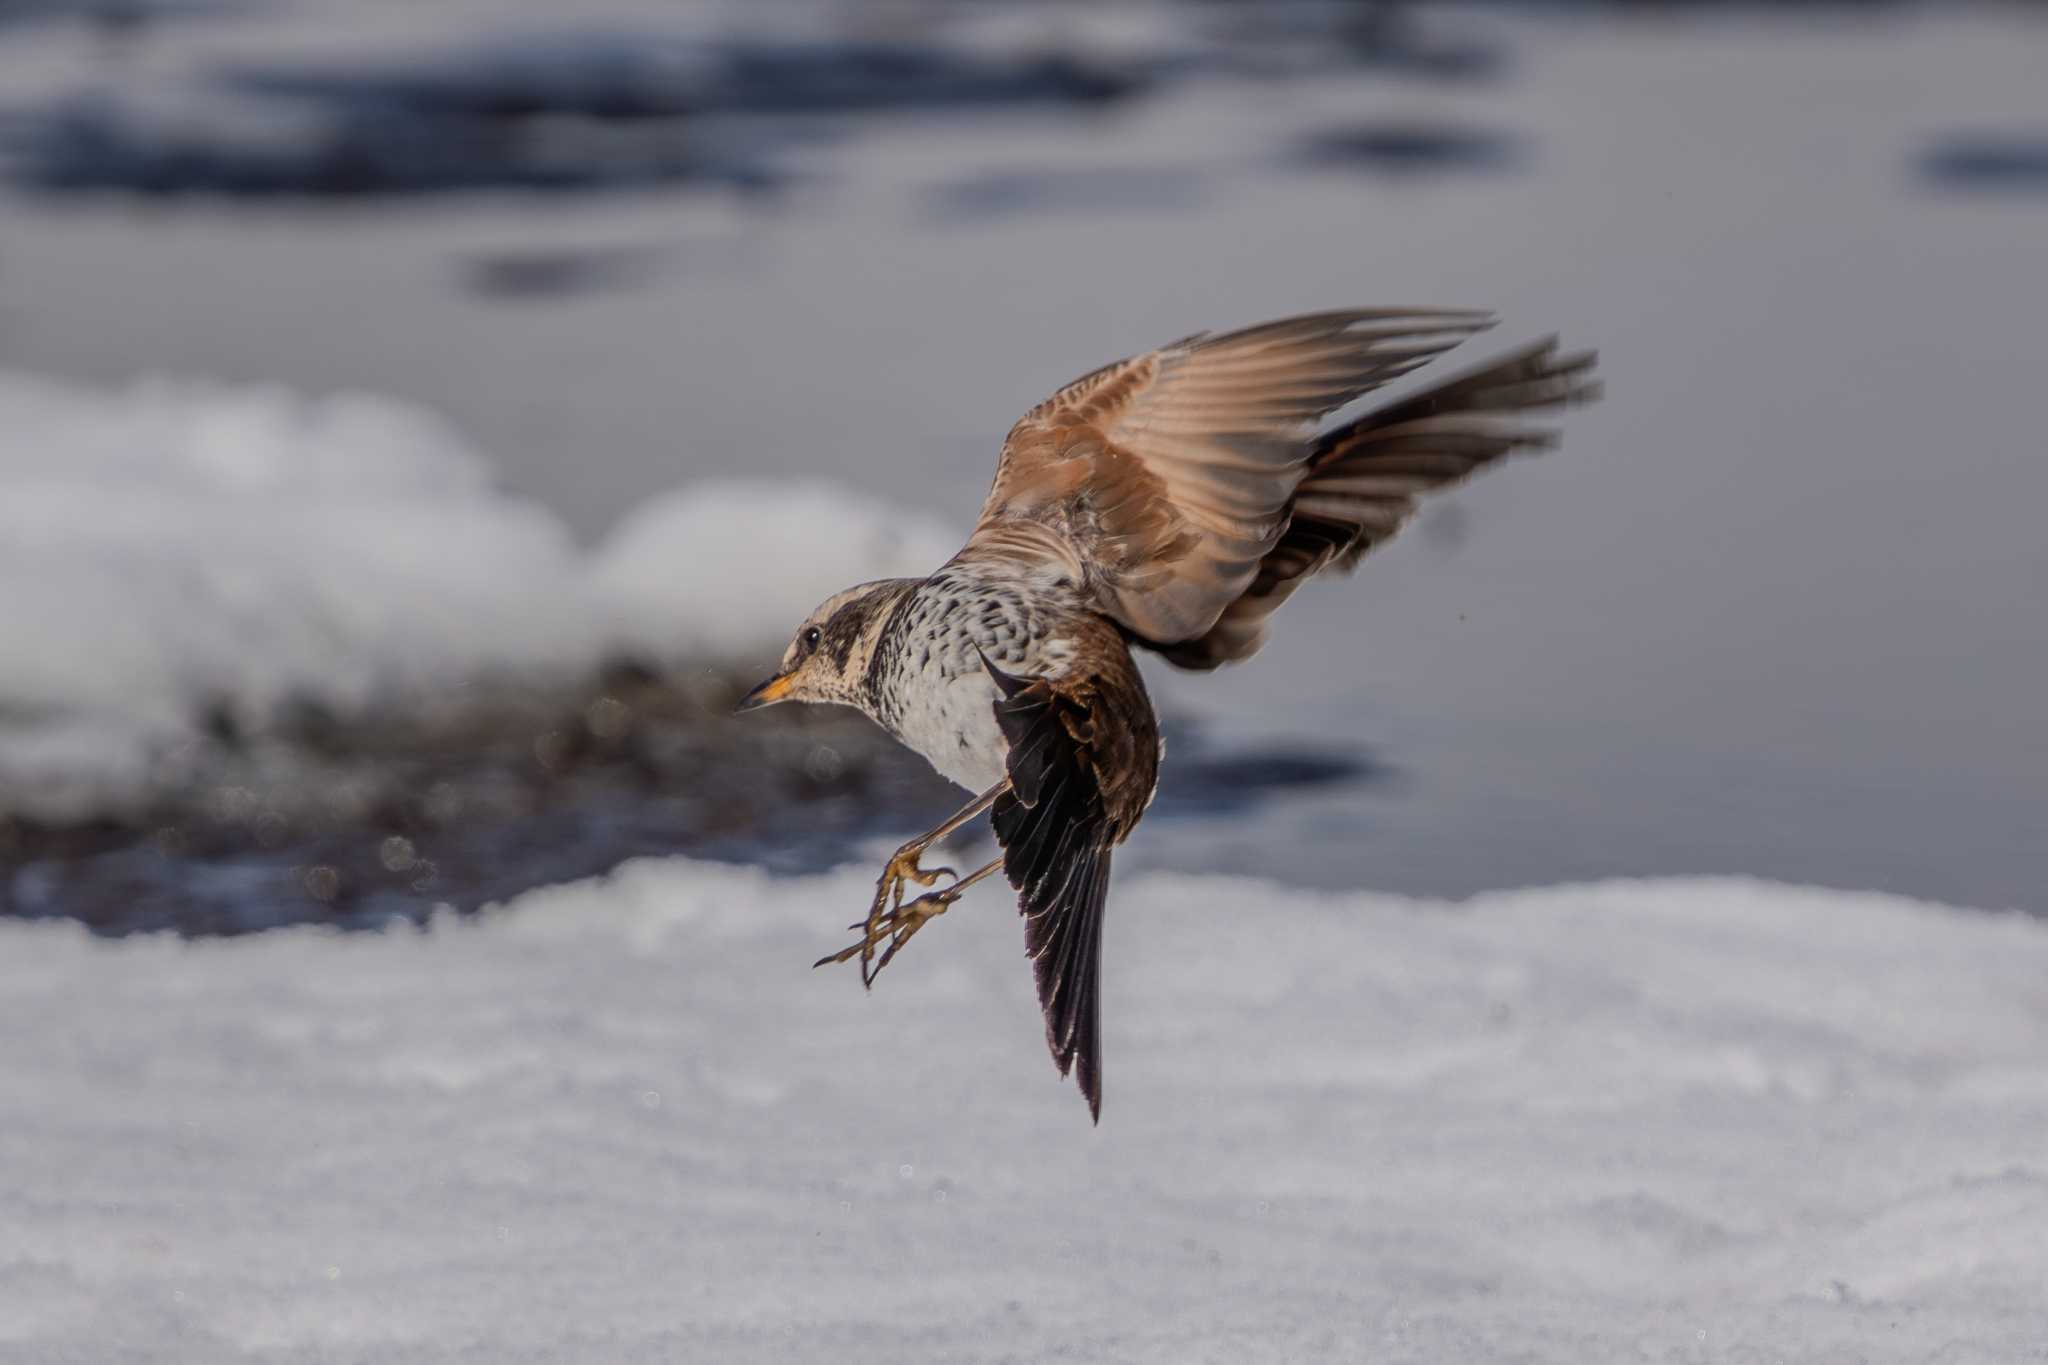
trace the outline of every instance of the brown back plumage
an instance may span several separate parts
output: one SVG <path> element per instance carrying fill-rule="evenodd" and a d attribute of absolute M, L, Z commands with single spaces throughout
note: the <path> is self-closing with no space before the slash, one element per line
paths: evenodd
<path fill-rule="evenodd" d="M 1045 560 L 1080 576 L 1102 612 L 1176 663 L 1199 668 L 1250 655 L 1263 640 L 1265 619 L 1304 578 L 1333 563 L 1345 568 L 1399 527 L 1419 492 L 1453 481 L 1510 450 L 1540 443 L 1544 434 L 1498 425 L 1503 413 L 1588 397 L 1590 356 L 1556 357 L 1554 341 L 1533 347 L 1317 438 L 1314 422 L 1425 363 L 1492 322 L 1487 314 L 1461 310 L 1385 309 L 1306 314 L 1215 337 L 1199 335 L 1098 370 L 1065 387 L 1018 422 L 1005 442 L 995 481 L 964 554 Z"/>

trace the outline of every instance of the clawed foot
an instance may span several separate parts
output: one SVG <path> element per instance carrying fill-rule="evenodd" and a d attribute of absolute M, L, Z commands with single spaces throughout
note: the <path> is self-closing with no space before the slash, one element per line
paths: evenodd
<path fill-rule="evenodd" d="M 906 881 L 931 887 L 941 875 L 957 878 L 957 873 L 948 866 L 926 871 L 918 863 L 925 846 L 913 844 L 898 850 L 889 861 L 877 881 L 875 895 L 865 920 L 847 927 L 863 930 L 863 940 L 841 953 L 821 960 L 813 966 L 845 961 L 856 953 L 860 954 L 863 985 L 870 988 L 875 975 L 901 945 L 930 914 L 940 913 L 944 907 L 928 912 L 895 942 L 878 964 L 875 960 L 875 950 L 882 940 L 892 936 L 893 930 L 885 928 L 907 909 L 903 900 L 903 888 Z M 916 905 L 930 897 L 920 897 L 909 904 Z"/>
<path fill-rule="evenodd" d="M 927 887 L 934 885 L 941 875 L 958 879 L 956 870 L 946 866 L 928 870 L 922 868 L 919 862 L 923 848 L 906 847 L 894 854 L 878 880 L 875 904 L 878 912 L 886 897 L 891 897 L 900 905 L 903 882 L 908 881 Z"/>
<path fill-rule="evenodd" d="M 964 892 L 964 886 L 959 885 L 925 893 L 906 903 L 892 903 L 884 910 L 884 888 L 878 890 L 876 901 L 867 919 L 850 924 L 847 928 L 862 931 L 862 938 L 851 945 L 814 963 L 814 968 L 833 963 L 842 963 L 859 955 L 864 986 L 871 988 L 873 980 L 925 923 L 948 909 Z M 939 873 L 918 870 L 910 878 L 928 886 Z M 894 881 L 894 895 L 900 899 L 901 878 Z M 884 881 L 888 883 L 891 874 L 885 871 Z M 882 949 L 878 960 L 876 949 Z"/>

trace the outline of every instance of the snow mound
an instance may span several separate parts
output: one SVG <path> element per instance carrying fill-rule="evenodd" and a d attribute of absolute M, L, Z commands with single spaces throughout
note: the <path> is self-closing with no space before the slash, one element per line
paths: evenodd
<path fill-rule="evenodd" d="M 490 464 L 430 412 L 371 395 L 311 399 L 280 389 L 154 380 L 114 393 L 21 375 L 0 375 L 0 678 L 0 811 L 73 818 L 136 799 L 164 758 L 208 724 L 249 731 L 295 703 L 346 711 L 396 696 L 504 677 L 540 684 L 591 670 L 622 648 L 656 659 L 771 651 L 816 601 L 860 578 L 930 570 L 951 547 L 933 525 L 829 488 L 728 485 L 674 492 L 643 509 L 611 543 L 585 555 L 550 511 L 495 489 Z M 733 591 L 738 565 L 747 568 L 747 591 Z"/>
<path fill-rule="evenodd" d="M 958 549 L 963 536 L 934 521 L 829 483 L 707 482 L 651 499 L 621 521 L 592 557 L 589 576 L 598 594 L 619 606 L 624 631 L 634 644 L 656 654 L 672 652 L 679 632 L 702 651 L 726 656 L 762 646 L 765 633 L 781 645 L 810 610 L 838 589 L 871 579 L 928 575 Z"/>
<path fill-rule="evenodd" d="M 1105 951 L 1106 1107 L 1099 1130 L 1047 1062 L 1018 926 L 998 893 L 978 894 L 930 928 L 865 997 L 849 973 L 808 970 L 868 897 L 870 868 L 801 880 L 672 860 L 531 894 L 477 921 L 350 937 L 301 928 L 236 940 L 92 939 L 75 924 L 0 923 L 0 1170 L 0 1355 L 27 1360 L 374 1361 L 1116 1359 L 1120 1360 L 2007 1361 L 2039 1353 L 2048 1267 L 2048 926 L 1877 897 L 1738 882 L 1649 882 L 1496 894 L 1456 906 L 1211 879 L 1139 876 L 1117 885 Z"/>

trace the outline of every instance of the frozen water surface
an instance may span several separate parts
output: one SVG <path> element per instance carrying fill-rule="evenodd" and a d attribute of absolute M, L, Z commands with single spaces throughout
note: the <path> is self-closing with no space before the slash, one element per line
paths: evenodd
<path fill-rule="evenodd" d="M 760 125 L 799 176 L 772 204 L 711 190 L 581 199 L 471 195 L 428 208 L 239 210 L 201 199 L 139 214 L 126 199 L 0 197 L 4 363 L 114 387 L 160 370 L 323 393 L 368 391 L 437 413 L 586 546 L 647 501 L 699 479 L 827 479 L 948 527 L 972 515 L 1008 422 L 1053 387 L 1098 362 L 1200 328 L 1346 302 L 1449 302 L 1501 309 L 1501 346 L 1550 328 L 1602 349 L 1608 399 L 1570 418 L 1564 451 L 1486 478 L 1347 583 L 1302 593 L 1258 662 L 1215 678 L 1156 677 L 1165 702 L 1234 744 L 1350 738 L 1388 757 L 1405 781 L 1202 832 L 1185 852 L 1205 867 L 1432 893 L 1619 873 L 1732 870 L 2038 909 L 2048 877 L 2048 726 L 2048 552 L 2036 516 L 2048 489 L 2036 407 L 2043 218 L 2036 196 L 1944 194 L 1913 175 L 1914 160 L 1954 130 L 2039 128 L 2041 17 L 2020 9 L 1897 8 L 1851 25 L 1720 17 L 1654 20 L 1432 11 L 1412 42 L 1505 47 L 1514 60 L 1445 80 L 1383 60 L 1307 72 L 1220 61 L 1194 11 L 1141 7 L 976 19 L 941 32 L 964 53 L 1094 52 L 1134 70 L 1181 74 L 1132 99 L 934 120 L 880 112 L 822 139 L 772 120 Z M 10 52 L 12 118 L 83 87 L 175 91 L 253 67 L 358 71 L 375 54 L 413 51 L 451 82 L 480 33 L 531 57 L 538 9 L 362 7 L 345 29 L 309 11 L 191 18 L 110 47 L 61 26 L 24 27 Z M 1478 129 L 1513 141 L 1513 169 L 1389 177 L 1300 164 L 1305 138 L 1368 127 Z M 477 284 L 478 261 L 632 260 L 630 275 L 551 275 L 546 307 Z M 716 597 L 674 578 L 687 613 L 730 614 L 761 566 L 721 563 Z M 745 29 L 717 8 L 620 16 L 706 39 Z M 765 600 L 757 666 L 786 625 Z M 988 189 L 1059 210 L 988 211 Z"/>

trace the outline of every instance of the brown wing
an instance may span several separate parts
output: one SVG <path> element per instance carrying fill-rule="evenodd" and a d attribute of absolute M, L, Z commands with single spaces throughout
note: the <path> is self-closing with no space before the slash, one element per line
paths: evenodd
<path fill-rule="evenodd" d="M 1104 368 L 1064 388 L 1017 423 L 1006 441 L 993 488 L 964 553 L 1050 558 L 1081 577 L 1103 612 L 1149 643 L 1170 644 L 1201 637 L 1249 586 L 1286 531 L 1288 507 L 1312 457 L 1313 422 L 1375 388 L 1403 375 L 1492 322 L 1486 313 L 1449 310 L 1402 309 L 1334 312 L 1286 319 L 1215 337 L 1200 335 Z"/>
<path fill-rule="evenodd" d="M 1262 560 L 1244 593 L 1228 605 L 1206 634 L 1161 649 L 1173 664 L 1204 669 L 1251 656 L 1264 641 L 1270 616 L 1303 581 L 1328 567 L 1347 572 L 1372 548 L 1392 537 L 1413 513 L 1418 495 L 1454 484 L 1511 452 L 1554 446 L 1555 432 L 1515 421 L 1520 413 L 1593 400 L 1600 386 L 1589 376 L 1596 358 L 1593 352 L 1560 354 L 1554 336 L 1518 350 L 1320 436 L 1290 504 L 1284 532 Z"/>
<path fill-rule="evenodd" d="M 1095 1121 L 1100 1115 L 1099 965 L 1103 914 L 1114 846 L 1126 837 L 1152 797 L 1159 751 L 1156 724 L 1134 664 L 1123 644 L 1104 626 L 1104 656 L 1055 679 L 1014 677 L 983 659 L 1001 694 L 994 710 L 1009 747 L 1007 766 L 1012 785 L 991 810 L 992 825 L 1004 852 L 1004 871 L 1017 891 L 1051 1054 L 1062 1077 L 1073 1071 Z"/>

